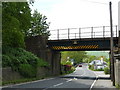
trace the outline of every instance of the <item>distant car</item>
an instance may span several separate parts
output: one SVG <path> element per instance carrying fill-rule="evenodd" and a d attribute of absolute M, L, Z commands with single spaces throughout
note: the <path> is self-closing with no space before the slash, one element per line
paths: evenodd
<path fill-rule="evenodd" d="M 82 67 L 82 65 L 80 64 L 77 66 Z"/>

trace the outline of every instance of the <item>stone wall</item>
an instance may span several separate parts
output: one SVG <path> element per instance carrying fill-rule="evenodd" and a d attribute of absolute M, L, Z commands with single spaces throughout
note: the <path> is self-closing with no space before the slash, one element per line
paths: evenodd
<path fill-rule="evenodd" d="M 29 51 L 33 53 L 42 59 L 46 61 L 50 64 L 49 73 L 51 75 L 59 75 L 60 73 L 60 60 L 61 56 L 60 52 L 56 52 L 49 49 L 47 45 L 47 37 L 45 36 L 33 36 L 35 37 L 31 37 L 27 39 L 26 40 L 26 47 L 27 51 Z"/>
<path fill-rule="evenodd" d="M 2 81 L 11 81 L 12 79 L 12 81 L 24 78 L 19 74 L 19 73 L 12 70 L 11 67 L 6 67 L 8 68 L 2 68 L 2 72 L 3 70 L 2 75 Z"/>
<path fill-rule="evenodd" d="M 33 53 L 42 59 L 46 61 L 50 64 L 50 65 L 49 69 L 48 67 L 41 67 L 37 68 L 37 75 L 35 76 L 40 77 L 42 77 L 55 75 L 59 75 L 60 73 L 60 64 L 61 56 L 60 52 L 56 52 L 51 50 L 47 47 L 47 38 L 44 36 L 34 36 L 36 37 L 31 37 L 27 39 L 26 39 L 25 43 L 26 41 L 26 50 L 31 52 Z M 21 79 L 23 78 L 18 72 L 12 71 L 13 70 L 9 67 L 7 68 L 2 68 L 2 80 L 4 81 L 8 81 Z"/>
<path fill-rule="evenodd" d="M 8 68 L 2 68 L 3 72 L 2 73 L 2 81 L 5 81 L 3 82 L 8 81 L 12 81 L 17 80 L 25 78 L 18 73 L 20 72 L 16 72 L 11 69 L 11 67 L 6 67 Z M 42 67 L 38 67 L 40 68 L 37 68 L 37 73 L 36 77 L 39 78 L 43 78 L 47 76 L 49 76 L 49 71 L 50 73 L 49 68 Z"/>
<path fill-rule="evenodd" d="M 37 73 L 36 77 L 39 77 L 37 78 L 41 77 L 45 77 L 50 75 L 50 71 L 49 68 L 43 67 L 38 67 L 37 69 Z"/>

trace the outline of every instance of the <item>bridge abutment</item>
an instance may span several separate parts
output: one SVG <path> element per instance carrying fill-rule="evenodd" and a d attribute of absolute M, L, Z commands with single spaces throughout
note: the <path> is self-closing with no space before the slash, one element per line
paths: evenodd
<path fill-rule="evenodd" d="M 60 65 L 61 55 L 59 51 L 53 51 L 48 48 L 47 43 L 47 37 L 45 36 L 33 36 L 35 37 L 30 37 L 26 39 L 26 50 L 27 50 L 33 53 L 38 56 L 38 57 L 42 59 L 50 64 L 49 70 L 45 70 L 49 72 L 47 73 L 46 74 L 50 76 L 51 75 L 59 75 L 60 73 Z"/>

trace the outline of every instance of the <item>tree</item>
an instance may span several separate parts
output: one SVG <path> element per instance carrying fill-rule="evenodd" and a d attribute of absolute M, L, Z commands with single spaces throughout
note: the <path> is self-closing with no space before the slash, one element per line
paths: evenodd
<path fill-rule="evenodd" d="M 74 59 L 76 63 L 80 63 L 84 61 L 82 60 L 87 57 L 86 52 L 84 51 L 71 51 L 73 52 L 65 51 L 67 52 L 62 52 L 62 61 L 67 61 L 67 57 L 70 57 L 70 59 Z"/>
<path fill-rule="evenodd" d="M 99 58 L 95 56 L 90 56 L 88 57 L 89 61 L 90 62 Z"/>
<path fill-rule="evenodd" d="M 28 32 L 28 36 L 32 36 L 43 35 L 48 35 L 49 36 L 50 35 L 50 31 L 47 31 L 47 30 L 49 27 L 49 23 L 47 23 L 46 19 L 47 21 L 47 17 L 42 15 L 43 14 L 41 14 L 36 10 L 35 10 L 32 16 L 32 20 L 31 23 L 32 25 Z"/>
<path fill-rule="evenodd" d="M 28 31 L 31 25 L 30 20 L 31 22 L 31 15 L 29 5 L 27 2 L 3 2 L 2 5 L 2 32 L 3 46 L 19 47 L 23 47 L 25 46 L 24 41 L 24 36 L 26 36 L 27 29 Z"/>
<path fill-rule="evenodd" d="M 2 25 L 2 29 L 4 30 L 9 29 L 10 31 L 10 27 L 13 28 L 15 28 L 13 27 L 17 24 L 12 25 L 8 25 L 10 22 L 10 16 L 16 19 L 17 21 L 18 19 L 19 25 L 19 29 L 25 36 L 26 34 L 26 33 L 29 29 L 31 25 L 30 20 L 31 22 L 31 8 L 30 10 L 28 2 L 3 2 L 2 9 L 2 20 L 3 18 Z M 11 23 L 15 23 L 17 22 L 13 22 Z"/>

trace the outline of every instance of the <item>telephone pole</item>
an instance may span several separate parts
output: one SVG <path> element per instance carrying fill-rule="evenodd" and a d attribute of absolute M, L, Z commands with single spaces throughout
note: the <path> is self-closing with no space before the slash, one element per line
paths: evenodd
<path fill-rule="evenodd" d="M 111 52 L 110 50 L 111 54 L 111 77 L 113 82 L 113 86 L 115 86 L 115 78 L 114 67 L 114 63 L 113 50 L 113 32 L 112 19 L 112 4 L 113 3 L 109 2 L 109 6 L 110 14 L 110 26 L 111 36 L 110 40 Z"/>

